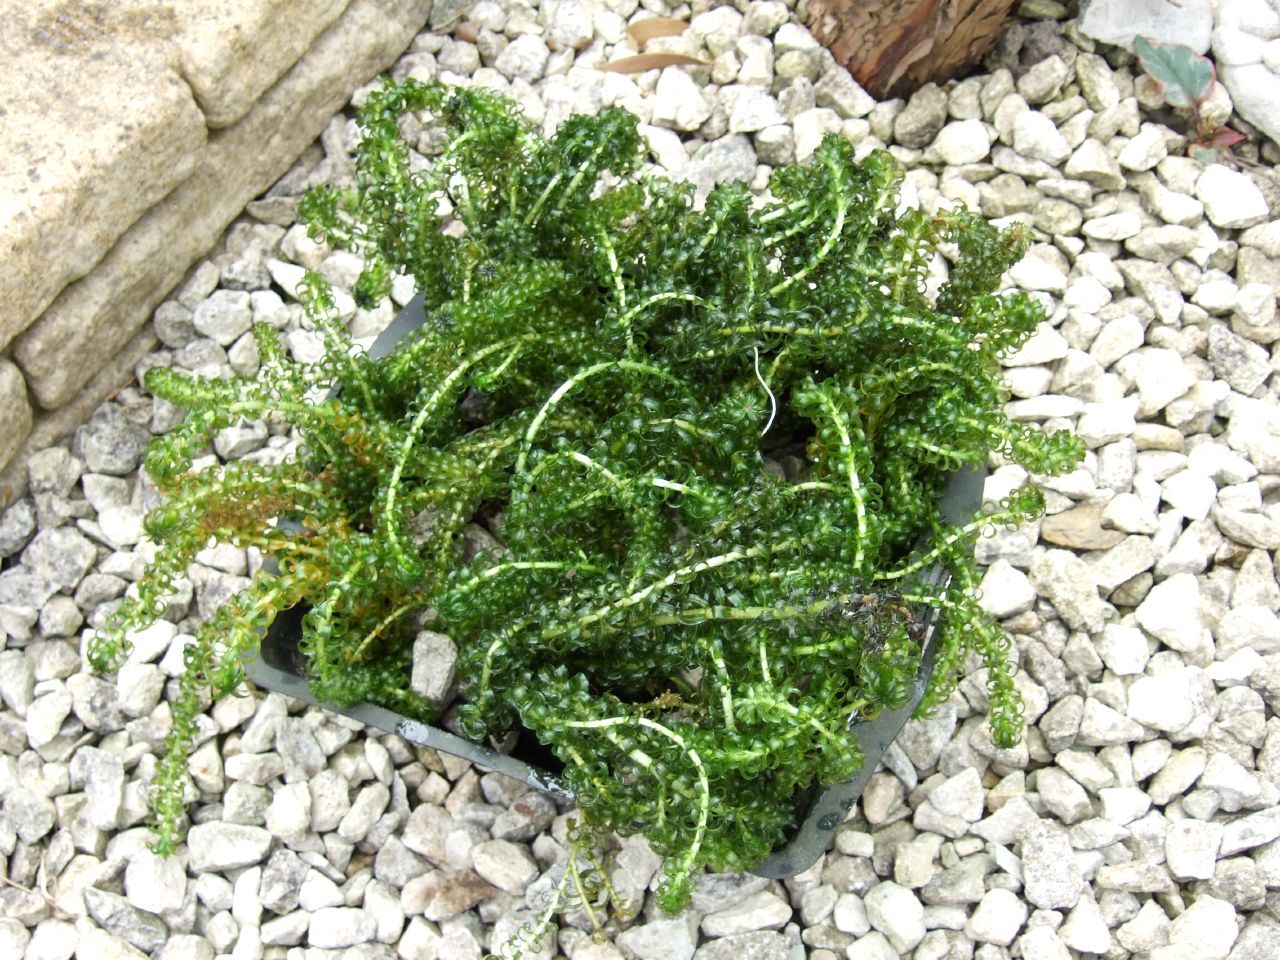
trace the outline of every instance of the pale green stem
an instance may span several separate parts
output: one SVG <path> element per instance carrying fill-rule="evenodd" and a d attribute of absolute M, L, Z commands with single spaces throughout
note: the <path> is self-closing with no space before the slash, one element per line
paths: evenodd
<path fill-rule="evenodd" d="M 867 537 L 867 522 L 865 506 L 860 480 L 856 467 L 852 439 L 845 419 L 825 391 L 819 391 L 818 396 L 834 426 L 840 434 L 850 489 L 854 502 L 857 520 L 858 538 L 855 550 L 854 568 L 859 571 L 863 568 L 865 544 Z"/>

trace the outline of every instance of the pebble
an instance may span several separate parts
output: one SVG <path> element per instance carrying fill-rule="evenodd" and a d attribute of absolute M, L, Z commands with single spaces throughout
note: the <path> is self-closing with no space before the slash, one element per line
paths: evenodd
<path fill-rule="evenodd" d="M 1159 946 L 1149 952 L 1153 960 L 1174 960 L 1182 956 L 1193 956 L 1207 960 L 1225 960 L 1238 935 L 1235 909 L 1229 903 L 1209 895 L 1205 895 L 1198 898 L 1169 924 L 1168 946 Z"/>
<path fill-rule="evenodd" d="M 701 126 L 711 115 L 711 106 L 690 76 L 676 67 L 668 67 L 661 73 L 654 95 L 652 121 L 654 125 L 682 131 L 692 131 Z"/>
<path fill-rule="evenodd" d="M 615 938 L 618 946 L 640 960 L 692 960 L 695 952 L 696 941 L 688 923 L 682 918 L 652 920 L 625 930 Z"/>
<path fill-rule="evenodd" d="M 90 472 L 121 476 L 129 474 L 141 463 L 149 438 L 147 430 L 133 422 L 117 403 L 104 403 L 95 412 L 87 424 L 76 431 L 73 448 L 83 459 Z"/>
<path fill-rule="evenodd" d="M 1175 878 L 1181 881 L 1212 879 L 1214 873 L 1223 835 L 1223 828 L 1221 824 L 1188 819 L 1171 824 L 1165 837 L 1164 854 L 1170 871 Z"/>
<path fill-rule="evenodd" d="M 260 863 L 266 856 L 272 842 L 270 831 L 254 826 L 211 822 L 198 824 L 192 827 L 187 838 L 191 869 L 195 874 L 207 871 L 219 872 Z"/>
<path fill-rule="evenodd" d="M 524 889 L 538 874 L 538 866 L 526 848 L 507 840 L 490 840 L 476 846 L 471 852 L 477 874 L 485 880 L 508 893 L 514 894 L 523 893 Z"/>
<path fill-rule="evenodd" d="M 1094 812 L 1092 802 L 1080 784 L 1061 768 L 1050 766 L 1037 771 L 1037 790 L 1041 803 L 1063 823 L 1072 824 L 1091 816 Z M 1018 828 L 1024 826 L 1033 819 L 1023 816 L 1018 817 Z"/>
<path fill-rule="evenodd" d="M 458 649 L 448 636 L 430 631 L 420 631 L 414 641 L 411 688 L 424 697 L 437 709 L 443 709 L 452 699 Z"/>
<path fill-rule="evenodd" d="M 1189 666 L 1183 667 L 1156 675 L 1139 677 L 1128 690 L 1127 717 L 1153 729 L 1172 734 L 1176 734 L 1185 728 L 1198 716 L 1212 710 L 1212 685 L 1201 669 Z"/>
<path fill-rule="evenodd" d="M 1026 825 L 1019 833 L 1025 897 L 1035 906 L 1044 909 L 1059 909 L 1073 907 L 1080 898 L 1082 880 L 1075 862 L 1066 830 L 1054 822 L 1041 820 Z"/>
<path fill-rule="evenodd" d="M 1194 649 L 1198 646 L 1204 626 L 1202 617 L 1199 581 L 1191 573 L 1179 573 L 1155 585 L 1135 611 L 1138 625 L 1149 634 L 1173 649 L 1183 651 Z"/>
<path fill-rule="evenodd" d="M 136 909 L 124 897 L 92 887 L 85 890 L 83 895 L 84 903 L 90 917 L 109 933 L 148 954 L 153 953 L 167 941 L 169 932 L 164 922 L 155 916 Z"/>
<path fill-rule="evenodd" d="M 1082 142 L 1071 154 L 1062 171 L 1070 178 L 1082 180 L 1105 190 L 1119 190 L 1125 185 L 1124 177 L 1117 162 L 1103 144 L 1091 137 Z"/>
<path fill-rule="evenodd" d="M 115 829 L 119 824 L 124 799 L 125 773 L 121 759 L 116 755 L 94 747 L 84 747 L 75 754 L 71 764 L 71 776 L 83 785 L 86 801 L 85 812 L 90 823 L 97 829 L 107 831 Z"/>
<path fill-rule="evenodd" d="M 195 331 L 223 346 L 229 346 L 249 330 L 253 321 L 253 316 L 249 292 L 218 289 L 198 304 L 193 312 L 191 321 Z"/>
<path fill-rule="evenodd" d="M 978 821 L 983 815 L 984 799 L 981 779 L 976 769 L 970 767 L 934 787 L 928 795 L 929 802 L 941 813 L 946 816 L 955 816 L 971 823 Z"/>
<path fill-rule="evenodd" d="M 923 905 L 912 891 L 891 881 L 886 881 L 878 884 L 866 893 L 864 901 L 868 920 L 874 929 L 885 936 L 894 950 L 900 953 L 909 951 L 918 945 L 925 935 Z"/>
<path fill-rule="evenodd" d="M 1097 585 L 1089 567 L 1076 555 L 1064 550 L 1047 551 L 1034 561 L 1029 572 L 1029 580 L 1043 596 L 1047 597 L 1064 621 L 1073 628 L 1094 631 L 1102 629 L 1106 614 L 1104 606 L 1097 592 Z"/>
<path fill-rule="evenodd" d="M 1249 175 L 1231 169 L 1221 164 L 1214 163 L 1207 166 L 1195 183 L 1195 196 L 1204 204 L 1206 217 L 1217 227 L 1231 229 L 1247 228 L 1263 222 L 1269 215 L 1267 200 Z"/>
<path fill-rule="evenodd" d="M 1009 946 L 1017 936 L 1028 916 L 1028 907 L 1013 891 L 996 887 L 986 893 L 964 927 L 965 935 L 978 942 Z"/>
<path fill-rule="evenodd" d="M 494 63 L 494 67 L 509 80 L 519 79 L 532 83 L 540 77 L 550 57 L 550 52 L 545 41 L 541 37 L 531 34 L 524 34 L 513 40 L 499 55 Z"/>
<path fill-rule="evenodd" d="M 989 153 L 991 142 L 986 126 L 981 120 L 975 118 L 955 121 L 944 126 L 933 142 L 932 147 L 942 162 L 956 166 L 981 162 Z"/>
<path fill-rule="evenodd" d="M 41 530 L 28 544 L 22 554 L 23 564 L 31 574 L 42 579 L 55 590 L 73 592 L 82 579 L 86 576 L 98 558 L 98 551 L 82 533 L 72 527 L 57 527 L 52 529 Z"/>
<path fill-rule="evenodd" d="M 1053 166 L 1060 164 L 1072 154 L 1071 146 L 1059 131 L 1053 121 L 1042 113 L 1028 110 L 1019 114 L 1012 124 L 1012 144 L 1017 153 Z"/>
<path fill-rule="evenodd" d="M 1067 917 L 1058 932 L 1064 944 L 1072 949 L 1082 953 L 1105 954 L 1111 949 L 1112 939 L 1108 924 L 1098 903 L 1092 896 L 1083 896 Z"/>
<path fill-rule="evenodd" d="M 753 931 L 780 928 L 792 919 L 792 908 L 787 901 L 768 891 L 762 890 L 747 897 L 734 906 L 707 915 L 701 922 L 702 932 L 709 937 L 726 937 Z"/>
<path fill-rule="evenodd" d="M 1247 396 L 1251 395 L 1261 387 L 1273 373 L 1269 355 L 1264 348 L 1237 335 L 1224 325 L 1216 324 L 1210 327 L 1208 357 L 1214 372 L 1235 390 Z"/>
<path fill-rule="evenodd" d="M 1268 784 L 1266 789 L 1255 773 L 1247 769 L 1236 760 L 1224 753 L 1215 753 L 1210 757 L 1198 782 L 1201 788 L 1212 790 L 1217 794 L 1221 802 L 1221 809 L 1229 813 L 1245 808 L 1254 808 L 1276 792 L 1274 785 Z"/>
<path fill-rule="evenodd" d="M 373 940 L 377 932 L 377 923 L 370 913 L 361 909 L 342 907 L 325 907 L 314 912 L 310 917 L 307 936 L 310 945 L 324 949 L 339 949 L 352 947 Z"/>

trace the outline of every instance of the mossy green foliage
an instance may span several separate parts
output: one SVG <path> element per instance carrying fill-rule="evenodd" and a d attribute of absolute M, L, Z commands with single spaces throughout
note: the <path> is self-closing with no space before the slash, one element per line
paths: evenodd
<path fill-rule="evenodd" d="M 124 632 L 160 615 L 166 591 L 210 538 L 260 548 L 280 563 L 215 615 L 192 645 L 157 794 L 160 845 L 168 849 L 182 833 L 185 756 L 204 697 L 234 692 L 261 630 L 281 609 L 306 602 L 303 645 L 317 694 L 341 704 L 367 699 L 430 721 L 432 712 L 408 684 L 415 616 L 430 607 L 460 648 L 463 728 L 476 738 L 524 723 L 564 761 L 586 829 L 644 833 L 667 861 L 662 905 L 679 908 L 696 867 L 747 870 L 782 840 L 800 787 L 850 778 L 862 764 L 849 719 L 904 702 L 921 653 L 918 605 L 943 606 L 947 617 L 928 705 L 945 700 L 971 651 L 987 663 L 993 738 L 1008 745 L 1022 729 L 1005 636 L 976 607 L 973 543 L 983 527 L 1034 516 L 1041 502 L 1030 488 L 962 528 L 945 525 L 936 509 L 945 476 L 996 451 L 1038 473 L 1062 473 L 1081 459 L 1078 440 L 1011 422 L 1003 413 L 999 357 L 1032 334 L 1043 313 L 1026 295 L 995 293 L 1000 274 L 1021 256 L 1027 239 L 964 212 L 897 214 L 900 171 L 884 152 L 856 163 L 849 143 L 830 136 L 809 163 L 776 170 L 763 206 L 740 183 L 722 185 L 695 211 L 691 187 L 640 174 L 646 149 L 628 112 L 572 117 L 549 140 L 536 134 L 511 102 L 481 89 L 455 90 L 410 81 L 374 92 L 360 114 L 364 135 L 353 189 L 314 191 L 303 207 L 316 235 L 367 255 L 356 298 L 375 303 L 396 273 L 411 274 L 425 298 L 428 323 L 381 362 L 352 347 L 323 279 L 309 275 L 303 299 L 328 348 L 318 364 L 292 363 L 267 328 L 257 332 L 262 368 L 253 378 L 208 381 L 157 368 L 146 386 L 189 411 L 183 426 L 155 443 L 145 467 L 168 496 L 146 523 L 160 550 L 140 586 L 91 653 L 98 667 L 118 665 L 127 648 Z M 304 440 L 304 453 L 278 466 L 241 462 L 210 471 L 190 469 L 214 432 L 243 418 L 284 417 Z M 414 164 L 397 125 L 406 113 L 442 126 L 447 135 L 430 165 Z M 500 516 L 501 553 L 462 561 L 462 532 L 477 515 Z M 767 454 L 805 453 L 808 476 L 788 481 L 765 467 Z M 936 299 L 925 293 L 928 263 L 943 248 L 956 260 Z M 938 562 L 954 575 L 946 588 L 920 587 L 915 575 Z M 441 197 L 466 229 L 442 232 Z M 273 522 L 295 514 L 301 530 Z"/>

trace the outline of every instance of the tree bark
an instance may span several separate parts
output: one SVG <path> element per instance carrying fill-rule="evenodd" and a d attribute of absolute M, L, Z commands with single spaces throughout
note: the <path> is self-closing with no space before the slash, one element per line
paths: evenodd
<path fill-rule="evenodd" d="M 837 61 L 848 68 L 860 85 L 878 99 L 907 95 L 926 83 L 944 81 L 977 62 L 995 41 L 1014 0 L 809 0 L 806 22 L 815 38 L 828 47 Z"/>

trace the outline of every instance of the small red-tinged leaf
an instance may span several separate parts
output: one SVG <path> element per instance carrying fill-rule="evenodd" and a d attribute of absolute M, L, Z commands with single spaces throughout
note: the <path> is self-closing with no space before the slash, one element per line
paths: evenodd
<path fill-rule="evenodd" d="M 1139 61 L 1144 71 L 1162 86 L 1166 102 L 1173 107 L 1189 107 L 1201 103 L 1211 92 L 1215 79 L 1215 71 L 1212 62 L 1182 44 L 1154 44 L 1141 37 L 1136 37 L 1135 46 Z"/>
<path fill-rule="evenodd" d="M 1247 139 L 1245 135 L 1236 130 L 1224 127 L 1217 130 L 1202 142 L 1207 145 L 1215 147 L 1228 148 Z"/>
<path fill-rule="evenodd" d="M 600 66 L 596 69 L 607 72 L 638 73 L 653 69 L 659 69 L 669 66 L 685 65 L 700 66 L 706 65 L 705 61 L 680 54 L 668 53 L 646 53 L 623 58 Z"/>
<path fill-rule="evenodd" d="M 641 46 L 650 39 L 661 37 L 680 36 L 689 26 L 689 21 L 663 17 L 656 17 L 635 22 L 628 27 L 628 31 L 637 46 Z"/>

